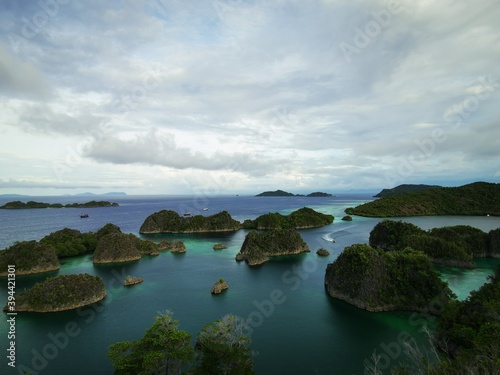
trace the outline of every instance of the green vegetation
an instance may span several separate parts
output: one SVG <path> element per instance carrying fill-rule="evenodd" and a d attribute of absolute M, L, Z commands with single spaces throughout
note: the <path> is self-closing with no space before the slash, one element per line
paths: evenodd
<path fill-rule="evenodd" d="M 310 197 L 333 197 L 333 195 L 328 193 L 322 192 L 315 192 L 308 194 L 305 196 Z"/>
<path fill-rule="evenodd" d="M 178 322 L 172 319 L 171 315 L 166 314 L 155 317 L 155 321 L 152 327 L 147 330 L 143 338 L 136 341 L 125 341 L 112 344 L 108 349 L 108 355 L 115 369 L 114 374 L 125 375 L 175 374 L 180 374 L 183 367 L 190 362 L 194 355 L 194 351 L 190 344 L 191 336 L 186 332 L 178 329 Z"/>
<path fill-rule="evenodd" d="M 104 298 L 106 296 L 104 283 L 100 277 L 86 274 L 79 274 L 77 275 L 62 275 L 52 278 L 48 278 L 41 283 L 37 283 L 31 288 L 17 295 L 16 296 L 16 311 L 49 312 L 68 310 L 73 309 L 96 302 Z"/>
<path fill-rule="evenodd" d="M 398 251 L 383 251 L 364 244 L 356 244 L 345 248 L 335 261 L 327 266 L 325 277 L 325 283 L 328 293 L 333 297 L 341 299 L 363 309 L 371 311 L 408 310 L 412 311 L 429 312 L 431 302 L 438 300 L 443 303 L 449 301 L 453 295 L 446 283 L 441 280 L 426 255 L 419 251 L 408 248 Z"/>
<path fill-rule="evenodd" d="M 119 203 L 112 203 L 108 201 L 92 201 L 84 203 L 77 203 L 65 204 L 65 205 L 58 203 L 51 204 L 49 203 L 30 201 L 24 203 L 20 201 L 13 201 L 7 203 L 0 207 L 0 209 L 24 209 L 47 208 L 82 208 L 105 207 L 117 207 Z"/>
<path fill-rule="evenodd" d="M 227 211 L 223 211 L 207 217 L 201 215 L 197 215 L 192 217 L 182 217 L 174 211 L 168 210 L 162 210 L 147 217 L 141 226 L 139 231 L 141 234 L 164 233 L 185 233 L 208 232 L 234 231 L 241 228 L 241 224 L 237 221 L 233 219 Z"/>
<path fill-rule="evenodd" d="M 279 197 L 296 196 L 295 194 L 291 193 L 281 190 L 277 190 L 275 191 L 265 191 L 255 196 L 258 197 Z"/>
<path fill-rule="evenodd" d="M 253 375 L 253 353 L 249 347 L 251 342 L 249 338 L 243 335 L 242 326 L 235 316 L 228 315 L 217 321 L 207 325 L 199 332 L 194 349 L 190 346 L 191 336 L 186 332 L 179 329 L 177 321 L 173 320 L 171 314 L 167 312 L 155 318 L 155 322 L 152 327 L 147 330 L 143 338 L 136 341 L 125 341 L 112 344 L 108 349 L 108 355 L 115 369 L 115 374 L 130 375 L 168 374 L 175 375 L 181 374 L 183 369 L 190 367 L 186 373 L 196 375 Z"/>
<path fill-rule="evenodd" d="M 245 220 L 243 224 L 243 228 L 248 229 L 298 229 L 318 227 L 324 226 L 332 223 L 334 219 L 334 216 L 320 213 L 308 207 L 304 207 L 286 216 L 279 213 L 270 213 L 262 215 L 253 220 Z"/>
<path fill-rule="evenodd" d="M 93 233 L 82 233 L 79 231 L 74 229 L 64 228 L 64 229 L 51 233 L 40 240 L 40 243 L 46 244 L 54 248 L 58 258 L 75 256 L 88 253 L 92 253 L 96 248 L 98 240 Z"/>
<path fill-rule="evenodd" d="M 135 236 L 121 233 L 110 233 L 110 234 L 103 236 L 99 241 L 95 250 L 93 258 L 93 263 L 106 263 L 125 262 L 137 260 L 141 259 L 141 253 L 136 245 Z"/>
<path fill-rule="evenodd" d="M 266 231 L 263 232 L 251 231 L 247 234 L 239 253 L 235 256 L 237 261 L 245 260 L 250 265 L 257 265 L 268 261 L 270 256 L 275 256 L 291 254 L 296 254 L 310 251 L 307 245 L 296 230 L 292 229 L 280 229 L 276 230 Z"/>
<path fill-rule="evenodd" d="M 40 243 L 36 241 L 25 241 L 21 242 L 18 242 L 4 250 L 0 251 L 0 276 L 7 274 L 8 265 L 16 265 L 16 275 L 32 274 L 53 271 L 59 269 L 60 267 L 56 252 L 52 247 L 44 243 Z"/>
<path fill-rule="evenodd" d="M 258 197 L 290 197 L 294 196 L 299 197 L 304 197 L 305 195 L 301 194 L 295 194 L 291 193 L 281 190 L 277 190 L 275 191 L 265 191 L 255 196 Z M 323 192 L 314 192 L 309 194 L 305 196 L 310 197 L 332 197 L 333 195 Z"/>
<path fill-rule="evenodd" d="M 408 193 L 409 192 L 421 191 L 442 187 L 437 185 L 433 185 L 417 184 L 419 185 L 411 184 L 403 184 L 396 187 L 389 189 L 384 189 L 380 192 L 373 196 L 380 198 L 398 194 Z"/>
<path fill-rule="evenodd" d="M 355 215 L 371 217 L 392 217 L 415 216 L 461 215 L 478 216 L 491 215 L 500 216 L 500 184 L 479 182 L 459 187 L 448 187 L 434 188 L 429 190 L 393 195 L 360 205 L 355 208 L 348 208 L 345 212 L 350 215 Z"/>
<path fill-rule="evenodd" d="M 426 231 L 413 224 L 399 221 L 385 220 L 378 223 L 373 229 L 370 234 L 369 244 L 374 247 L 390 251 L 403 249 L 409 247 L 422 251 L 430 257 L 433 262 L 463 268 L 474 268 L 473 257 L 495 257 L 498 251 L 497 245 L 492 245 L 495 241 L 495 235 L 498 230 L 492 231 L 488 234 L 476 228 L 464 225 L 437 228 Z"/>
<path fill-rule="evenodd" d="M 253 370 L 253 351 L 249 348 L 251 340 L 243 334 L 242 330 L 243 326 L 236 316 L 228 315 L 219 320 L 205 326 L 199 333 L 196 340 L 197 360 L 198 362 L 193 371 L 193 374 L 206 375 L 252 375 L 256 373 Z"/>
<path fill-rule="evenodd" d="M 466 301 L 453 301 L 447 305 L 438 323 L 435 337 L 438 347 L 451 357 L 441 361 L 439 365 L 430 372 L 431 374 L 442 375 L 467 373 L 468 374 L 500 374 L 500 368 L 500 269 L 500 265 L 491 279 L 491 283 L 486 283 L 477 291 L 472 292 Z"/>

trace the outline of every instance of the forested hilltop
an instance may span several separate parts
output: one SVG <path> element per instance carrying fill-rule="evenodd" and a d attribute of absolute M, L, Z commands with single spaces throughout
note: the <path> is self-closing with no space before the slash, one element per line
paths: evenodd
<path fill-rule="evenodd" d="M 489 215 L 496 216 L 500 216 L 500 184 L 483 182 L 478 182 L 458 187 L 442 187 L 421 191 L 399 194 L 386 197 L 351 208 L 346 209 L 346 214 L 370 217 L 398 217 L 421 216 L 459 215 L 478 216 Z"/>
<path fill-rule="evenodd" d="M 375 197 L 380 198 L 398 194 L 408 193 L 409 192 L 422 191 L 431 189 L 436 188 L 442 186 L 434 185 L 417 184 L 419 185 L 411 184 L 402 184 L 390 189 L 384 189 L 374 196 Z"/>
<path fill-rule="evenodd" d="M 500 258 L 500 228 L 491 231 L 486 233 L 477 228 L 465 225 L 461 225 L 437 228 L 426 231 L 413 224 L 400 221 L 384 220 L 376 225 L 370 233 L 369 242 L 370 246 L 387 251 L 401 250 L 408 247 L 424 252 L 432 262 L 454 267 L 465 268 L 475 268 L 473 258 Z"/>
<path fill-rule="evenodd" d="M 325 286 L 330 296 L 340 299 L 360 308 L 374 312 L 380 311 L 403 310 L 428 312 L 432 301 L 436 300 L 446 304 L 453 296 L 446 283 L 440 280 L 437 272 L 433 270 L 431 262 L 425 254 L 409 247 L 398 251 L 383 251 L 364 244 L 356 244 L 346 248 L 333 263 L 328 264 L 325 275 Z"/>
<path fill-rule="evenodd" d="M 286 216 L 279 213 L 270 213 L 262 215 L 253 220 L 245 220 L 243 224 L 243 228 L 248 229 L 259 229 L 257 230 L 266 229 L 304 229 L 324 226 L 332 223 L 335 217 L 327 214 L 323 214 L 307 207 L 300 208 L 302 209 L 297 210 Z"/>

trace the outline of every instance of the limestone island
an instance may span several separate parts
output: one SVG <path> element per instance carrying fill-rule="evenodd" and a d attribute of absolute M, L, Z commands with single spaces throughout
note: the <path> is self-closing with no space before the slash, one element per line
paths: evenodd
<path fill-rule="evenodd" d="M 317 255 L 325 257 L 330 255 L 330 252 L 327 250 L 323 248 L 321 248 L 316 251 L 316 253 Z"/>
<path fill-rule="evenodd" d="M 422 216 L 457 215 L 466 216 L 500 216 L 500 183 L 475 182 L 471 184 L 458 187 L 438 187 L 422 191 L 407 192 L 400 194 L 387 196 L 358 206 L 354 208 L 348 208 L 344 211 L 350 215 L 355 215 L 369 217 L 399 217 Z"/>
<path fill-rule="evenodd" d="M 433 269 L 430 261 L 424 253 L 409 248 L 399 251 L 385 252 L 365 244 L 356 244 L 346 248 L 333 263 L 328 264 L 325 275 L 325 287 L 330 296 L 347 302 L 359 308 L 373 312 L 399 310 L 404 311 L 413 311 L 433 314 L 432 307 L 436 303 L 444 305 L 455 297 L 446 284 Z"/>
<path fill-rule="evenodd" d="M 171 251 L 173 253 L 186 253 L 186 248 L 183 242 L 181 241 L 177 241 L 172 244 Z"/>
<path fill-rule="evenodd" d="M 221 278 L 215 283 L 211 290 L 211 294 L 219 294 L 228 289 L 229 287 L 226 281 L 225 280 Z"/>
<path fill-rule="evenodd" d="M 353 220 L 351 216 L 347 215 L 346 215 L 340 220 L 345 221 L 351 221 Z"/>
<path fill-rule="evenodd" d="M 16 265 L 16 275 L 24 275 L 41 273 L 54 271 L 60 269 L 60 264 L 55 250 L 49 245 L 35 241 L 22 241 L 24 242 L 19 242 L 9 247 L 4 250 L 0 251 L 0 276 L 6 276 L 7 274 L 8 265 Z"/>
<path fill-rule="evenodd" d="M 226 210 L 210 216 L 195 215 L 197 216 L 181 217 L 177 212 L 170 210 L 163 210 L 158 212 L 154 213 L 147 217 L 139 229 L 139 233 L 144 234 L 173 233 L 201 233 L 220 232 L 235 231 L 241 229 L 241 223 L 233 219 Z"/>
<path fill-rule="evenodd" d="M 328 193 L 322 192 L 314 192 L 306 195 L 300 194 L 295 194 L 291 193 L 281 190 L 278 190 L 274 191 L 265 191 L 255 196 L 258 197 L 334 197 L 333 195 Z"/>
<path fill-rule="evenodd" d="M 465 225 L 436 228 L 426 231 L 413 224 L 400 221 L 388 220 L 383 220 L 376 225 L 370 233 L 369 244 L 373 247 L 386 251 L 397 251 L 409 247 L 421 251 L 428 256 L 431 262 L 459 268 L 475 268 L 473 258 L 500 258 L 500 228 L 491 231 L 486 233 L 477 228 Z"/>
<path fill-rule="evenodd" d="M 243 224 L 243 228 L 248 229 L 266 230 L 273 229 L 303 229 L 320 227 L 331 224 L 334 220 L 334 216 L 326 214 L 320 213 L 308 207 L 304 207 L 295 211 L 288 215 L 283 215 L 279 213 L 270 213 L 262 215 L 253 220 L 245 220 Z"/>
<path fill-rule="evenodd" d="M 129 286 L 141 283 L 144 281 L 142 278 L 137 277 L 133 277 L 129 275 L 128 275 L 126 279 L 124 280 L 123 285 L 125 286 Z"/>
<path fill-rule="evenodd" d="M 296 230 L 292 229 L 279 229 L 277 230 L 259 232 L 255 231 L 250 231 L 246 236 L 239 253 L 235 256 L 237 261 L 246 261 L 248 265 L 253 266 L 261 264 L 269 260 L 271 257 L 285 255 L 297 254 L 310 251 L 307 245 Z"/>
<path fill-rule="evenodd" d="M 227 246 L 223 244 L 219 243 L 217 243 L 213 245 L 213 250 L 220 250 L 227 249 Z"/>
<path fill-rule="evenodd" d="M 100 277 L 86 274 L 78 274 L 76 275 L 62 275 L 47 279 L 41 283 L 37 283 L 31 288 L 16 295 L 15 312 L 55 312 L 75 309 L 87 305 L 97 302 L 105 298 L 106 295 L 104 283 Z M 8 310 L 8 305 L 5 305 L 4 311 Z"/>
<path fill-rule="evenodd" d="M 64 205 L 59 203 L 55 203 L 53 204 L 41 202 L 29 201 L 25 203 L 20 201 L 12 201 L 0 206 L 0 209 L 26 209 L 49 208 L 83 208 L 106 207 L 115 207 L 119 206 L 118 203 L 112 203 L 108 201 L 91 201 L 84 203 L 73 203 Z"/>

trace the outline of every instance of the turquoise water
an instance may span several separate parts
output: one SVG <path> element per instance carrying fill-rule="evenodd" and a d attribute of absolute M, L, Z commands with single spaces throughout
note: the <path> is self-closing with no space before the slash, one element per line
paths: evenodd
<path fill-rule="evenodd" d="M 365 365 L 374 351 L 383 355 L 382 365 L 388 367 L 406 361 L 401 349 L 402 338 L 411 336 L 425 348 L 427 338 L 421 331 L 422 326 L 434 324 L 433 318 L 401 312 L 369 313 L 328 297 L 323 285 L 325 268 L 349 244 L 368 241 L 369 232 L 379 220 L 354 217 L 353 222 L 340 222 L 344 209 L 368 199 L 364 197 L 350 197 L 330 199 L 258 199 L 226 197 L 210 200 L 212 205 L 227 210 L 241 221 L 269 211 L 289 212 L 305 205 L 336 216 L 335 223 L 326 227 L 300 231 L 313 252 L 301 255 L 276 258 L 259 267 L 252 268 L 233 260 L 244 239 L 245 231 L 213 235 L 169 235 L 164 238 L 184 240 L 187 250 L 185 254 L 162 253 L 157 257 L 144 257 L 140 261 L 124 264 L 93 266 L 90 256 L 63 260 L 61 270 L 51 274 L 89 273 L 103 277 L 108 295 L 103 302 L 72 311 L 49 314 L 19 314 L 16 323 L 16 371 L 8 368 L 3 357 L 1 374 L 18 374 L 21 366 L 34 370 L 32 374 L 112 374 L 112 368 L 106 356 L 108 345 L 118 341 L 139 339 L 152 323 L 155 315 L 168 309 L 180 323 L 180 327 L 194 336 L 203 326 L 227 314 L 235 314 L 249 322 L 252 347 L 256 352 L 255 367 L 258 374 L 363 374 Z M 165 202 L 160 198 L 124 199 L 117 209 L 91 211 L 89 220 L 73 219 L 73 211 L 44 210 L 35 212 L 41 225 L 26 229 L 14 223 L 16 216 L 24 216 L 23 212 L 0 212 L 0 224 L 5 224 L 2 239 L 8 245 L 17 232 L 19 239 L 38 238 L 66 225 L 82 230 L 95 230 L 108 221 L 121 226 L 123 230 L 137 233 L 138 228 L 147 215 L 161 208 L 192 204 L 187 198 L 179 204 L 179 197 Z M 483 283 L 494 267 L 495 261 L 481 260 L 474 272 L 441 268 L 443 278 L 456 281 L 452 287 L 463 296 Z M 48 275 L 17 277 L 17 293 L 43 279 Z M 229 283 L 229 291 L 213 297 L 209 292 L 214 282 L 222 277 Z M 454 218 L 418 218 L 428 226 L 453 225 Z M 7 318 L 5 314 L 0 323 L 1 351 L 7 353 Z M 144 278 L 144 283 L 128 288 L 121 287 L 121 282 L 128 274 Z M 500 220 L 474 223 L 484 230 L 500 227 Z M 323 246 L 332 253 L 328 258 L 318 257 L 314 251 Z M 228 245 L 228 249 L 216 252 L 211 248 L 216 241 Z M 6 281 L 2 279 L 1 305 L 6 302 Z M 159 241 L 164 236 L 149 237 Z"/>

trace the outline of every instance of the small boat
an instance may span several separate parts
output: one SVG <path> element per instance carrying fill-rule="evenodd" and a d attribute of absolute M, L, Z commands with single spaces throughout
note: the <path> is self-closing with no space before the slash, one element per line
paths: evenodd
<path fill-rule="evenodd" d="M 209 209 L 206 207 L 202 209 L 204 210 L 202 211 L 207 211 Z"/>
<path fill-rule="evenodd" d="M 81 215 L 80 213 L 80 218 L 88 218 L 89 216 L 89 214 L 87 213 L 82 213 Z"/>

